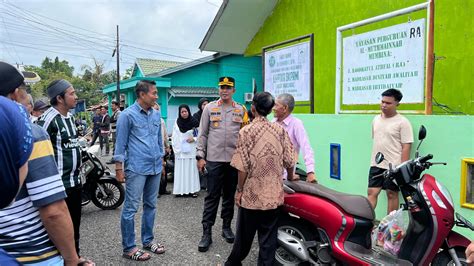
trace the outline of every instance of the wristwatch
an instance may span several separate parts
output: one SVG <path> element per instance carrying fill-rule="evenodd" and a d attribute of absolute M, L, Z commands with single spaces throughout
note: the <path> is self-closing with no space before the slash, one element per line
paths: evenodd
<path fill-rule="evenodd" d="M 198 155 L 196 155 L 196 160 L 200 160 L 204 158 Z"/>

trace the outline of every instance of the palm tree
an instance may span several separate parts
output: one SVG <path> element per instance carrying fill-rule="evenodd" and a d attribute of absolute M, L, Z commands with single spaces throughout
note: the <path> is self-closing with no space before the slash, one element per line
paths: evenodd
<path fill-rule="evenodd" d="M 98 62 L 97 58 L 93 58 L 94 62 L 94 66 L 92 67 L 88 65 L 83 65 L 81 68 L 82 71 L 84 71 L 83 78 L 84 80 L 93 82 L 100 86 L 104 85 L 105 84 L 101 84 L 101 78 L 103 74 L 104 68 L 104 63 L 102 62 Z"/>

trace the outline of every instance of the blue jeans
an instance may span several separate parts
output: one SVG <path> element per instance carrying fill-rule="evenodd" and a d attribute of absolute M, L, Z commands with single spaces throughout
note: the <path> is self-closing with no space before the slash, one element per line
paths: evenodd
<path fill-rule="evenodd" d="M 121 227 L 123 251 L 128 253 L 136 247 L 135 241 L 134 218 L 139 206 L 143 194 L 143 210 L 141 232 L 141 239 L 144 246 L 152 242 L 154 238 L 153 233 L 154 222 L 156 210 L 156 206 L 161 174 L 155 175 L 141 175 L 128 170 L 125 172 L 126 180 L 126 185 L 124 206 L 122 210 L 121 221 Z"/>

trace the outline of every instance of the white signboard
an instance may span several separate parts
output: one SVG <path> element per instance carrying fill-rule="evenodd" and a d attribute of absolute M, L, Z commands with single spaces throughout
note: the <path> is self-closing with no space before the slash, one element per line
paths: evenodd
<path fill-rule="evenodd" d="M 349 105 L 358 104 L 376 104 L 380 102 L 381 93 L 391 87 L 400 90 L 403 95 L 402 103 L 423 103 L 424 99 L 425 31 L 425 19 L 418 20 L 344 38 L 343 43 L 343 104 Z"/>
<path fill-rule="evenodd" d="M 266 52 L 265 53 L 265 86 L 264 90 L 271 93 L 275 97 L 283 93 L 287 93 L 292 94 L 296 101 L 310 101 L 310 42 L 305 42 Z"/>

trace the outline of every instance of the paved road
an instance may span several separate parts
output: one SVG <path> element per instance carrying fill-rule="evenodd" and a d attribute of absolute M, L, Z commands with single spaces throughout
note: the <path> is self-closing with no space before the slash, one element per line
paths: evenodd
<path fill-rule="evenodd" d="M 83 208 L 81 226 L 81 254 L 95 261 L 97 265 L 201 265 L 214 265 L 223 264 L 232 249 L 232 245 L 225 242 L 221 235 L 221 229 L 222 221 L 219 217 L 220 209 L 216 223 L 213 229 L 213 243 L 208 252 L 202 253 L 197 251 L 197 245 L 200 239 L 202 232 L 201 220 L 203 207 L 203 200 L 206 192 L 201 191 L 198 198 L 178 198 L 172 195 L 165 195 L 160 197 L 157 204 L 157 213 L 155 221 L 155 239 L 165 245 L 167 250 L 165 254 L 155 255 L 147 262 L 133 262 L 121 257 L 122 252 L 120 226 L 120 219 L 121 207 L 115 210 L 109 211 L 101 210 L 91 203 Z M 251 252 L 243 264 L 248 265 L 256 265 L 258 254 L 258 244 L 254 241 Z M 141 248 L 140 235 L 141 208 L 136 218 L 136 229 L 137 243 Z M 235 212 L 232 228 L 235 228 L 236 213 Z M 172 182 L 168 186 L 168 190 L 172 190 Z M 111 157 L 103 157 L 104 162 Z"/>

